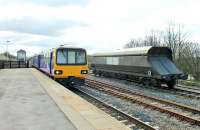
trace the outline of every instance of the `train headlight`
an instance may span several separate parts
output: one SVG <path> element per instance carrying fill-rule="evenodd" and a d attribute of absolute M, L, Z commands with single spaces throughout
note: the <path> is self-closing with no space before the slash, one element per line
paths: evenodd
<path fill-rule="evenodd" d="M 81 74 L 88 74 L 88 70 L 81 70 Z"/>
<path fill-rule="evenodd" d="M 62 70 L 55 70 L 54 73 L 55 75 L 59 75 L 62 74 Z"/>

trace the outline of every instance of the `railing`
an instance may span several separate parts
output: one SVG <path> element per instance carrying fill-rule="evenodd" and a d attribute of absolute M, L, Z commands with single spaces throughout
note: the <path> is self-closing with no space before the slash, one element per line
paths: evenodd
<path fill-rule="evenodd" d="M 4 61 L 0 60 L 0 69 L 16 68 L 29 68 L 29 61 Z"/>

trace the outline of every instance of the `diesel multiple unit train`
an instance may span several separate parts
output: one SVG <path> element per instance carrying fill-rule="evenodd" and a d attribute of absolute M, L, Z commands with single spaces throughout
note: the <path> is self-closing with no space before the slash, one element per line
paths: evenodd
<path fill-rule="evenodd" d="M 84 83 L 86 76 L 87 78 L 88 72 L 87 57 L 86 50 L 82 48 L 63 47 L 59 47 L 52 50 L 42 54 L 34 56 L 32 59 L 32 63 L 33 67 L 35 67 L 49 75 L 51 77 L 55 79 L 55 80 L 68 85 L 74 85 L 79 84 L 79 85 Z"/>
<path fill-rule="evenodd" d="M 116 77 L 120 77 L 136 80 L 143 83 L 153 84 L 154 85 L 159 86 L 162 84 L 166 84 L 169 88 L 173 88 L 176 83 L 176 80 L 181 79 L 187 79 L 187 75 L 184 74 L 181 70 L 177 68 L 172 59 L 172 50 L 166 47 L 153 47 L 149 46 L 147 47 L 130 48 L 128 49 L 118 50 L 113 52 L 101 53 L 97 53 L 92 56 L 92 60 L 91 67 L 94 74 L 103 75 L 107 75 Z"/>

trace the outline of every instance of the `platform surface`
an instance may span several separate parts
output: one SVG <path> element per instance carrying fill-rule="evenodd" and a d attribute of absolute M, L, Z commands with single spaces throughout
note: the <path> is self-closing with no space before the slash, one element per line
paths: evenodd
<path fill-rule="evenodd" d="M 61 85 L 35 69 L 5 69 L 0 71 L 0 130 L 130 130 L 126 126 L 104 112 L 100 110 L 86 101 L 70 91 L 65 88 Z"/>
<path fill-rule="evenodd" d="M 30 69 L 5 69 L 0 71 L 0 130 L 76 130 L 72 123 L 68 120 L 63 112 L 58 108 L 53 100 L 49 96 L 46 92 L 44 88 L 42 88 L 40 83 L 38 82 L 36 77 L 32 74 Z"/>

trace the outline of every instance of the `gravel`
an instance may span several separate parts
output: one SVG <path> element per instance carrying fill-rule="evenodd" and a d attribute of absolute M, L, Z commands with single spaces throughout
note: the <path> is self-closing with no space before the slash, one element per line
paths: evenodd
<path fill-rule="evenodd" d="M 199 99 L 184 97 L 186 96 L 176 95 L 175 93 L 171 93 L 168 91 L 162 90 L 164 91 L 151 87 L 147 86 L 143 86 L 135 83 L 123 80 L 121 80 L 110 78 L 98 77 L 90 76 L 91 79 L 99 80 L 101 81 L 108 82 L 119 87 L 120 87 L 133 90 L 136 91 L 140 91 L 147 95 L 153 96 L 169 100 L 179 103 L 181 103 L 192 107 L 199 108 L 200 110 L 200 101 Z"/>
<path fill-rule="evenodd" d="M 146 122 L 155 127 L 157 127 L 161 130 L 199 130 L 200 128 L 200 127 L 196 126 L 191 126 L 190 124 L 183 122 L 180 121 L 173 117 L 169 117 L 169 116 L 163 113 L 149 109 L 145 108 L 144 107 L 137 104 L 132 103 L 125 100 L 121 99 L 108 95 L 104 93 L 90 88 L 91 89 L 89 89 L 85 87 L 80 87 L 81 90 L 85 91 L 90 94 L 101 100 L 106 102 L 111 105 L 116 107 L 121 110 L 128 113 L 133 116 L 138 118 L 143 121 Z"/>

